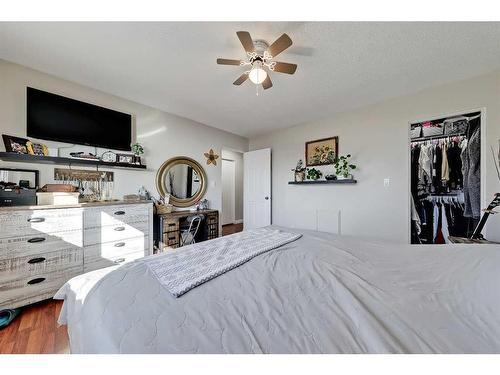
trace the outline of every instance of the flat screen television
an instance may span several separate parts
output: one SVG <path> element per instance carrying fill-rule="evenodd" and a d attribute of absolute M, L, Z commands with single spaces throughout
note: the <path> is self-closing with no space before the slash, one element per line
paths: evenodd
<path fill-rule="evenodd" d="M 45 140 L 92 146 L 116 150 L 131 151 L 132 119 L 131 115 L 50 93 L 29 87 L 27 87 L 27 136 Z"/>

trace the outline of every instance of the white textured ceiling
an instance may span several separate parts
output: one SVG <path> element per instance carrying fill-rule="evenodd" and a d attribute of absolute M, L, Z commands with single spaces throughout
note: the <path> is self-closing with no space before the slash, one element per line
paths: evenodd
<path fill-rule="evenodd" d="M 337 22 L 319 23 L 277 22 L 247 23 L 202 22 L 180 23 L 165 22 L 161 23 L 0 23 L 0 58 L 20 64 L 244 136 L 250 137 L 268 131 L 318 119 L 340 112 L 364 106 L 389 98 L 412 93 L 424 88 L 500 69 L 500 23 L 341 23 Z M 248 30 L 254 39 L 264 39 L 271 42 L 284 32 L 289 34 L 295 44 L 279 56 L 279 61 L 297 63 L 299 68 L 294 76 L 272 72 L 274 87 L 257 97 L 254 85 L 247 82 L 238 88 L 231 84 L 245 69 L 238 66 L 220 66 L 215 63 L 217 57 L 238 59 L 246 56 L 234 32 Z"/>

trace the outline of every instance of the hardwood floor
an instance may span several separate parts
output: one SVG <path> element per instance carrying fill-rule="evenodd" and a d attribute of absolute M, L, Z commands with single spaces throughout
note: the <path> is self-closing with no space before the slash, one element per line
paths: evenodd
<path fill-rule="evenodd" d="M 8 326 L 0 330 L 0 354 L 60 354 L 69 353 L 69 343 L 67 333 L 66 326 L 58 326 L 57 321 L 63 301 L 47 300 L 23 308 L 19 316 Z"/>
<path fill-rule="evenodd" d="M 19 316 L 8 326 L 0 330 L 0 354 L 60 354 L 69 353 L 69 344 L 66 326 L 58 326 L 57 321 L 63 301 L 47 300 L 23 308 Z M 230 224 L 222 226 L 222 232 L 223 236 L 243 231 L 243 224 Z"/>
<path fill-rule="evenodd" d="M 239 223 L 241 224 L 233 224 L 223 225 L 222 228 L 222 234 L 223 236 L 240 232 L 243 230 L 243 223 Z"/>

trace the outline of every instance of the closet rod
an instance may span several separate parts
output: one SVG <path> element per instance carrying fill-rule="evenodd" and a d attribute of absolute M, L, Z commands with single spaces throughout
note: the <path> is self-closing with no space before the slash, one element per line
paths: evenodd
<path fill-rule="evenodd" d="M 437 139 L 450 138 L 457 137 L 466 136 L 466 133 L 460 133 L 458 134 L 448 135 L 430 136 L 424 137 L 420 137 L 412 139 L 411 140 L 412 143 L 415 142 L 425 141 Z"/>

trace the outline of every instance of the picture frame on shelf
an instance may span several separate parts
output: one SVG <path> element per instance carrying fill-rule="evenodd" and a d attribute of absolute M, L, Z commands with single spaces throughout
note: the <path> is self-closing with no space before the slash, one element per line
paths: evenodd
<path fill-rule="evenodd" d="M 133 154 L 122 154 L 118 153 L 117 155 L 116 153 L 116 162 L 120 163 L 131 164 L 135 164 L 135 159 Z"/>
<path fill-rule="evenodd" d="M 4 143 L 6 151 L 21 154 L 29 154 L 27 144 L 29 140 L 28 139 L 2 134 L 2 136 Z"/>
<path fill-rule="evenodd" d="M 27 150 L 30 155 L 47 156 L 49 155 L 49 151 L 46 145 L 40 143 L 36 143 L 28 140 L 26 144 Z"/>

